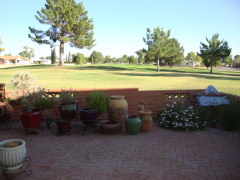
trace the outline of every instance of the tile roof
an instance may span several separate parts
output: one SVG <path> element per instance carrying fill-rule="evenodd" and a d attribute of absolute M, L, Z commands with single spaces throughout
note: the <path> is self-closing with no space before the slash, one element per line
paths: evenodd
<path fill-rule="evenodd" d="M 0 56 L 0 59 L 12 61 L 16 61 L 14 60 L 21 58 L 24 60 L 29 60 L 27 61 L 31 60 L 25 57 L 19 56 Z"/>

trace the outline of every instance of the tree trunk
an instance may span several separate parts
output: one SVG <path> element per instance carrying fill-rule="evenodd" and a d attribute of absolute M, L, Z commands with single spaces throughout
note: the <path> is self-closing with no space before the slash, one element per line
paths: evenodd
<path fill-rule="evenodd" d="M 157 58 L 157 72 L 160 72 L 159 65 L 159 58 Z"/>
<path fill-rule="evenodd" d="M 64 54 L 64 41 L 62 41 L 64 40 L 60 41 L 60 57 L 59 66 L 64 66 L 64 56 L 63 58 Z"/>
<path fill-rule="evenodd" d="M 211 68 L 210 73 L 212 73 L 213 64 L 213 60 L 211 60 Z"/>

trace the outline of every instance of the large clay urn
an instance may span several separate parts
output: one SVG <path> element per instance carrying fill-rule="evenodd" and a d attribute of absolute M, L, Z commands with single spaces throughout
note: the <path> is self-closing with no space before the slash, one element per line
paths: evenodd
<path fill-rule="evenodd" d="M 151 116 L 152 112 L 147 110 L 142 110 L 144 111 L 139 111 L 139 116 L 142 122 L 141 129 L 139 130 L 144 131 L 150 131 L 150 130 L 152 126 L 152 122 L 153 124 L 152 118 Z"/>
<path fill-rule="evenodd" d="M 13 113 L 13 109 L 11 105 L 7 102 L 6 103 L 5 96 L 5 85 L 6 84 L 2 83 L 0 85 L 0 121 L 4 120 L 2 121 L 6 122 L 5 121 L 9 122 L 9 120 L 11 117 Z M 10 128 L 12 126 L 8 127 Z M 8 124 L 10 125 L 10 123 Z"/>
<path fill-rule="evenodd" d="M 127 111 L 128 109 L 128 104 L 126 100 L 125 101 L 124 96 L 118 95 L 114 95 L 109 98 L 108 109 L 107 107 L 108 117 L 109 121 L 115 121 L 120 123 L 123 129 L 124 126 L 125 128 L 125 121 L 128 117 Z"/>

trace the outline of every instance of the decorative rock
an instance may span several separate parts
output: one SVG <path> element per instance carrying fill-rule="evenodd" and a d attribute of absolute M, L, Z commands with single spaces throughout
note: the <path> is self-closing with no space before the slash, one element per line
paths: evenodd
<path fill-rule="evenodd" d="M 138 106 L 138 111 L 143 111 L 144 109 L 144 104 L 143 106 L 144 101 L 142 100 L 141 100 Z"/>

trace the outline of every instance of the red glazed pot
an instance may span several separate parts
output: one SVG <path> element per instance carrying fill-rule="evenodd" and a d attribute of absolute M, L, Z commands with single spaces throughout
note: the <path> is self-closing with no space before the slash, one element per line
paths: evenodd
<path fill-rule="evenodd" d="M 20 111 L 19 113 L 20 115 L 22 124 L 24 128 L 34 128 L 39 127 L 41 118 L 41 113 L 43 112 L 39 109 L 34 109 L 33 108 L 32 113 L 24 113 Z"/>

